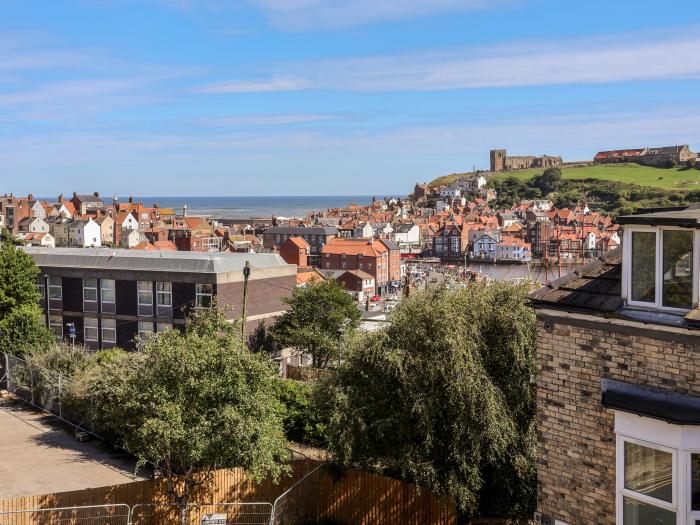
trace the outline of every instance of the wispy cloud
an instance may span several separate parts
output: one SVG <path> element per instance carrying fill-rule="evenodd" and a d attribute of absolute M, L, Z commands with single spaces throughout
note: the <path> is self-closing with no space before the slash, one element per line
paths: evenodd
<path fill-rule="evenodd" d="M 212 94 L 235 93 L 252 93 L 303 90 L 312 87 L 309 81 L 303 78 L 290 75 L 276 75 L 271 78 L 263 80 L 227 81 L 210 84 L 199 89 L 200 92 Z"/>
<path fill-rule="evenodd" d="M 504 0 L 349 0 L 342 1 L 333 0 L 250 0 L 251 3 L 262 11 L 272 25 L 283 29 L 296 31 L 313 29 L 328 30 L 391 20 L 416 18 L 422 16 L 455 12 L 464 12 L 496 7 L 505 3 Z"/>
<path fill-rule="evenodd" d="M 268 80 L 235 79 L 205 86 L 200 90 L 205 93 L 287 91 L 311 89 L 366 92 L 397 91 L 425 91 L 575 84 L 595 84 L 700 77 L 700 38 L 697 25 L 668 32 L 629 34 L 535 43 L 517 42 L 492 47 L 368 57 L 345 58 L 274 66 Z"/>

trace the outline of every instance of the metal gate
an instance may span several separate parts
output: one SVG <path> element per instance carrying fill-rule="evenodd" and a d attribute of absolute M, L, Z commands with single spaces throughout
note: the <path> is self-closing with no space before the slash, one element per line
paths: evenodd
<path fill-rule="evenodd" d="M 14 511 L 0 512 L 0 525 L 129 525 L 130 509 L 127 504 L 116 504 L 112 505 L 103 505 L 38 509 L 31 509 Z"/>
<path fill-rule="evenodd" d="M 186 524 L 191 525 L 269 525 L 271 519 L 273 507 L 271 503 L 263 502 L 245 503 L 191 504 L 184 508 Z M 180 507 L 176 505 L 142 504 L 136 504 L 131 510 L 129 525 L 143 525 L 180 524 Z"/>

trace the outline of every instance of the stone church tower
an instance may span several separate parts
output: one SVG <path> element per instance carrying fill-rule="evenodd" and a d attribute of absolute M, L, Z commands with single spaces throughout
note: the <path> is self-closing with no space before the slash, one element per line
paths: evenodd
<path fill-rule="evenodd" d="M 505 163 L 507 154 L 506 149 L 496 149 L 490 151 L 490 171 L 494 172 L 498 172 L 503 171 L 506 169 Z"/>

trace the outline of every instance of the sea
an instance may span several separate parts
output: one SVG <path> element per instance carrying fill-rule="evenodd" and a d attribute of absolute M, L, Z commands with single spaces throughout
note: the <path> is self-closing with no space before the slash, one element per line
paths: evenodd
<path fill-rule="evenodd" d="M 188 215 L 209 217 L 216 219 L 240 219 L 255 218 L 286 217 L 290 218 L 303 217 L 310 211 L 319 211 L 331 208 L 344 207 L 350 204 L 368 205 L 372 202 L 373 196 L 361 195 L 351 195 L 349 196 L 226 196 L 204 197 L 200 196 L 162 197 L 155 196 L 134 197 L 135 202 L 141 202 L 146 206 L 150 206 L 157 202 L 162 208 L 174 208 L 179 214 L 187 206 Z M 120 202 L 127 202 L 127 198 L 120 198 Z M 376 196 L 377 200 L 384 197 Z"/>

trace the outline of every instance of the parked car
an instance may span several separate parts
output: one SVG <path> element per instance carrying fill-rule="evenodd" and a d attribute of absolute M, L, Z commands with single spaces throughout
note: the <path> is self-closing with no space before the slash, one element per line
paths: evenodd
<path fill-rule="evenodd" d="M 370 301 L 374 302 L 378 302 L 382 300 L 381 296 L 377 295 L 370 297 Z"/>

